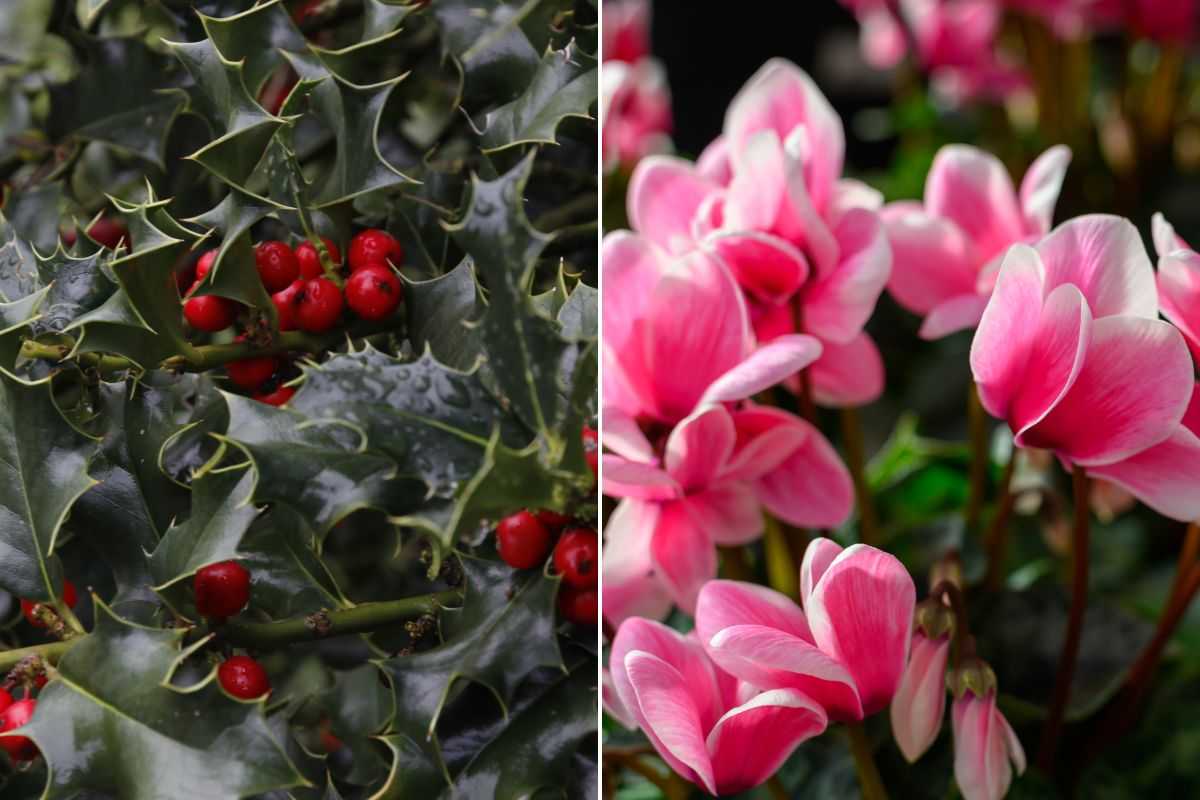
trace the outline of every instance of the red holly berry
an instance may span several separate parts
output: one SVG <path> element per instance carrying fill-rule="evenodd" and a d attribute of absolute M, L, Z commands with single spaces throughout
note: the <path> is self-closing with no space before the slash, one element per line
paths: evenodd
<path fill-rule="evenodd" d="M 315 278 L 306 281 L 298 297 L 295 312 L 295 319 L 300 329 L 312 333 L 320 333 L 329 330 L 340 318 L 343 305 L 343 296 L 338 286 L 327 278 Z"/>
<path fill-rule="evenodd" d="M 565 531 L 554 548 L 554 563 L 556 571 L 562 575 L 565 582 L 577 588 L 592 588 L 598 585 L 599 542 L 596 532 L 591 529 L 579 527 Z"/>
<path fill-rule="evenodd" d="M 264 668 L 255 660 L 247 656 L 240 655 L 230 657 L 221 663 L 218 670 L 218 678 L 221 685 L 228 693 L 238 698 L 248 700 L 259 698 L 270 691 L 270 681 Z"/>
<path fill-rule="evenodd" d="M 260 393 L 253 395 L 253 399 L 263 403 L 275 406 L 281 406 L 287 403 L 294 395 L 296 391 L 293 387 L 285 386 L 281 386 L 268 393 Z"/>
<path fill-rule="evenodd" d="M 351 270 L 356 271 L 375 264 L 399 266 L 402 262 L 403 250 L 399 242 L 387 232 L 380 229 L 367 229 L 355 235 L 351 241 L 348 254 L 348 259 Z"/>
<path fill-rule="evenodd" d="M 296 309 L 306 281 L 298 279 L 285 288 L 273 294 L 272 299 L 277 311 L 279 326 L 280 331 L 296 330 L 298 326 L 296 315 Z"/>
<path fill-rule="evenodd" d="M 238 360 L 226 364 L 226 371 L 232 383 L 242 389 L 249 391 L 256 390 L 274 374 L 279 365 L 279 361 L 276 357 L 265 356 Z"/>
<path fill-rule="evenodd" d="M 556 512 L 549 510 L 543 509 L 536 512 L 535 515 L 541 523 L 551 531 L 556 533 L 572 521 L 573 518 L 569 515 Z"/>
<path fill-rule="evenodd" d="M 511 566 L 520 569 L 528 569 L 539 565 L 544 561 L 550 547 L 550 533 L 537 517 L 528 511 L 523 510 L 502 519 L 496 527 L 497 549 L 502 559 Z"/>
<path fill-rule="evenodd" d="M 217 257 L 218 250 L 214 249 L 210 249 L 203 253 L 196 262 L 194 282 L 198 283 L 203 280 L 210 270 Z"/>
<path fill-rule="evenodd" d="M 22 727 L 28 723 L 34 715 L 37 701 L 32 699 L 25 699 L 15 702 L 6 708 L 0 717 L 0 733 L 7 733 Z M 39 754 L 36 746 L 28 737 L 20 736 L 6 736 L 0 739 L 0 748 L 6 751 L 11 759 L 15 762 L 25 762 L 33 760 Z"/>
<path fill-rule="evenodd" d="M 127 227 L 119 220 L 112 217 L 104 216 L 92 223 L 87 229 L 88 235 L 96 242 L 109 249 L 116 249 L 123 239 L 127 248 L 131 246 L 131 241 Z"/>
<path fill-rule="evenodd" d="M 600 445 L 598 431 L 584 424 L 582 432 L 585 458 L 594 476 L 598 475 L 598 462 Z"/>
<path fill-rule="evenodd" d="M 192 327 L 202 331 L 211 332 L 220 331 L 232 325 L 236 317 L 236 308 L 234 302 L 226 298 L 213 295 L 206 295 L 187 299 L 184 303 L 184 315 L 187 321 Z"/>
<path fill-rule="evenodd" d="M 206 566 L 197 571 L 194 580 L 195 606 L 200 615 L 212 618 L 221 619 L 234 615 L 246 605 L 249 599 L 250 587 L 250 573 L 235 561 L 226 561 Z"/>
<path fill-rule="evenodd" d="M 324 272 L 317 249 L 310 241 L 304 241 L 295 248 L 295 254 L 299 267 L 301 277 L 308 279 L 316 278 L 322 276 Z M 335 266 L 341 265 L 341 253 L 337 246 L 329 239 L 321 236 L 321 240 L 325 245 Z"/>
<path fill-rule="evenodd" d="M 594 626 L 598 625 L 599 609 L 598 594 L 595 588 L 580 588 L 564 584 L 560 588 L 558 596 L 558 606 L 561 616 L 568 621 L 581 625 Z"/>
<path fill-rule="evenodd" d="M 266 241 L 258 245 L 255 249 L 256 266 L 262 282 L 268 292 L 277 292 L 286 288 L 299 277 L 300 267 L 296 255 L 288 245 L 280 241 Z"/>
<path fill-rule="evenodd" d="M 35 607 L 41 602 L 25 599 L 21 599 L 20 603 L 23 615 L 30 624 L 36 627 L 46 627 L 34 612 Z M 71 581 L 64 579 L 62 594 L 60 600 L 65 603 L 69 608 L 74 608 L 77 602 L 77 589 Z"/>
<path fill-rule="evenodd" d="M 328 719 L 323 719 L 320 724 L 320 743 L 322 750 L 331 754 L 340 751 L 344 745 L 341 739 L 336 736 L 332 731 L 331 724 Z"/>
<path fill-rule="evenodd" d="M 381 320 L 391 315 L 400 303 L 403 293 L 401 282 L 394 272 L 390 268 L 377 263 L 357 269 L 348 280 L 345 289 L 345 298 L 347 303 L 356 314 L 366 320 Z"/>
<path fill-rule="evenodd" d="M 10 692 L 4 689 L 0 688 L 0 714 L 2 714 L 7 708 L 13 704 L 14 700 Z"/>

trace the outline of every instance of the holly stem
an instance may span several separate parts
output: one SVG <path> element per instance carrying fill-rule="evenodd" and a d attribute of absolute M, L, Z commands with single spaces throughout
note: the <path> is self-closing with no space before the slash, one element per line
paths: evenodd
<path fill-rule="evenodd" d="M 985 413 L 980 401 L 976 385 L 972 382 L 968 390 L 967 406 L 970 447 L 969 490 L 968 500 L 964 513 L 967 533 L 974 531 L 978 526 L 983 506 L 986 483 L 988 460 L 987 421 Z"/>
<path fill-rule="evenodd" d="M 857 410 L 851 407 L 845 407 L 840 413 L 843 440 L 846 451 L 847 463 L 853 482 L 859 513 L 859 539 L 863 544 L 874 545 L 878 543 L 877 519 L 872 496 L 866 473 L 865 449 L 861 421 Z"/>
<path fill-rule="evenodd" d="M 440 609 L 461 599 L 461 592 L 452 590 L 398 600 L 366 603 L 351 608 L 322 611 L 304 617 L 272 622 L 258 622 L 242 619 L 229 620 L 217 629 L 219 636 L 235 645 L 258 649 L 278 649 L 295 643 L 322 639 L 334 636 L 366 633 L 404 620 L 435 613 Z"/>
<path fill-rule="evenodd" d="M 1088 579 L 1088 556 L 1090 533 L 1090 518 L 1088 500 L 1089 482 L 1084 468 L 1076 465 L 1072 474 L 1074 510 L 1074 520 L 1072 544 L 1072 596 L 1067 629 L 1050 706 L 1039 749 L 1038 765 L 1047 775 L 1052 773 L 1058 744 L 1065 717 L 1071 686 L 1077 663 L 1087 599 Z"/>
<path fill-rule="evenodd" d="M 1009 524 L 1016 499 L 1011 491 L 1011 484 L 1015 468 L 1017 453 L 1015 448 L 1003 471 L 999 487 L 1000 497 L 996 513 L 989 526 L 984 538 L 984 544 L 987 555 L 987 569 L 984 581 L 986 587 L 992 591 L 998 591 L 1001 587 L 1004 577 L 1004 565 L 1007 557 Z"/>
<path fill-rule="evenodd" d="M 57 663 L 60 657 L 84 637 L 74 637 L 67 640 L 31 646 L 4 651 L 0 651 L 0 672 L 6 672 L 14 667 L 26 658 L 35 655 L 52 664 Z"/>
<path fill-rule="evenodd" d="M 846 728 L 850 749 L 854 759 L 862 791 L 863 800 L 887 800 L 888 795 L 882 781 L 864 726 L 861 722 L 846 724 Z"/>
<path fill-rule="evenodd" d="M 74 355 L 74 359 L 81 367 L 97 369 L 105 373 L 138 368 L 134 362 L 120 356 L 104 355 L 99 353 L 90 352 Z M 74 345 L 63 345 L 45 344 L 30 340 L 24 340 L 21 345 L 20 354 L 23 358 L 57 361 L 67 360 Z"/>

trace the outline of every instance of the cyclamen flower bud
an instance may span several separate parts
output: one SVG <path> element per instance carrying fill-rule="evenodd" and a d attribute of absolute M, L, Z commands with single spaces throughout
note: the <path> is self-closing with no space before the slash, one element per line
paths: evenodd
<path fill-rule="evenodd" d="M 933 600 L 924 600 L 918 607 L 914 617 L 915 626 L 911 647 L 911 655 L 891 704 L 890 713 L 893 734 L 899 748 L 909 762 L 914 762 L 924 754 L 936 739 L 941 729 L 945 708 L 946 681 L 945 670 L 955 623 L 954 615 L 948 608 Z"/>
<path fill-rule="evenodd" d="M 1011 784 L 1014 766 L 1018 775 L 1024 772 L 1026 761 L 1023 749 L 1011 727 L 996 705 L 996 680 L 991 668 L 978 659 L 971 659 L 952 676 L 949 682 L 955 697 L 952 708 L 952 723 L 955 751 L 955 779 L 965 800 L 999 800 L 1005 796 Z"/>

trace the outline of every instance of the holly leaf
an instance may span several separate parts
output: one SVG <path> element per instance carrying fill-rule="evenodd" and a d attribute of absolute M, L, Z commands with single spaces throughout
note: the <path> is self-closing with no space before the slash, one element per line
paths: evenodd
<path fill-rule="evenodd" d="M 409 338 L 415 350 L 420 351 L 427 347 L 441 363 L 462 370 L 471 370 L 476 363 L 481 352 L 481 343 L 475 323 L 484 308 L 470 260 L 464 260 L 449 273 L 427 281 L 412 281 L 405 279 L 405 301 Z"/>
<path fill-rule="evenodd" d="M 277 620 L 312 613 L 320 610 L 349 606 L 328 569 L 313 549 L 317 538 L 304 515 L 281 503 L 277 503 L 254 523 L 239 547 L 239 560 L 253 576 L 250 605 Z"/>
<path fill-rule="evenodd" d="M 270 0 L 241 13 L 225 17 L 213 17 L 202 13 L 198 14 L 205 31 L 219 52 L 230 62 L 243 62 L 245 81 L 249 89 L 256 94 L 274 71 L 284 63 L 280 50 L 303 52 L 307 51 L 307 42 L 294 23 L 285 5 L 279 0 Z"/>
<path fill-rule="evenodd" d="M 117 285 L 108 278 L 101 267 L 106 257 L 105 251 L 101 250 L 89 256 L 74 257 L 59 246 L 51 255 L 45 257 L 35 254 L 37 270 L 42 283 L 50 287 L 41 309 L 41 315 L 33 327 L 36 335 L 47 331 L 62 332 L 79 317 L 99 307 L 115 293 Z"/>
<path fill-rule="evenodd" d="M 109 353 L 124 356 L 143 368 L 153 368 L 167 358 L 176 354 L 178 338 L 156 336 L 148 333 L 146 324 L 134 308 L 126 291 L 118 290 L 107 299 L 99 308 L 81 315 L 63 330 L 68 333 L 79 332 L 75 353 Z M 177 299 L 173 304 L 178 307 Z"/>
<path fill-rule="evenodd" d="M 397 29 L 408 16 L 418 8 L 416 4 L 407 5 L 391 0 L 366 0 L 363 7 L 364 22 L 361 40 L 366 41 L 373 40 L 388 35 Z"/>
<path fill-rule="evenodd" d="M 221 693 L 212 677 L 199 686 L 182 689 L 170 684 L 173 673 L 190 651 L 180 649 L 186 631 L 146 628 L 123 620 L 97 599 L 95 629 L 63 656 L 58 666 L 59 678 L 43 689 L 33 721 L 22 731 L 37 743 L 49 766 L 45 800 L 64 800 L 88 792 L 103 792 L 131 800 L 155 800 L 169 795 L 217 799 L 240 798 L 276 789 L 305 785 L 304 780 L 266 724 L 262 702 L 238 702 Z"/>
<path fill-rule="evenodd" d="M 569 117 L 592 119 L 589 110 L 596 102 L 598 90 L 596 59 L 584 52 L 573 42 L 560 51 L 550 50 L 543 57 L 532 77 L 528 87 L 519 97 L 487 114 L 486 128 L 480 142 L 485 152 L 493 152 L 523 144 L 557 144 L 556 131 L 562 120 Z"/>
<path fill-rule="evenodd" d="M 84 66 L 75 80 L 68 84 L 50 87 L 51 109 L 48 130 L 56 140 L 71 137 L 104 143 L 117 148 L 124 154 L 143 159 L 163 169 L 167 140 L 176 118 L 187 103 L 187 94 L 179 88 L 172 62 L 147 46 L 141 36 L 96 38 L 83 35 Z"/>
<path fill-rule="evenodd" d="M 54 402 L 49 379 L 29 385 L 0 374 L 0 564 L 0 587 L 17 596 L 54 602 L 62 588 L 62 569 L 54 554 L 57 535 L 76 500 L 96 483 L 88 470 L 99 444 L 69 425 Z"/>
<path fill-rule="evenodd" d="M 448 780 L 435 732 L 441 712 L 460 681 L 478 682 L 492 692 L 503 708 L 523 678 L 538 666 L 563 667 L 556 637 L 553 605 L 558 582 L 535 572 L 515 570 L 502 563 L 463 556 L 461 560 L 465 582 L 465 598 L 461 609 L 442 612 L 443 644 L 430 650 L 386 660 L 379 665 L 390 675 L 400 711 L 396 717 L 393 729 L 382 739 L 394 756 L 387 785 L 400 794 L 415 795 Z"/>

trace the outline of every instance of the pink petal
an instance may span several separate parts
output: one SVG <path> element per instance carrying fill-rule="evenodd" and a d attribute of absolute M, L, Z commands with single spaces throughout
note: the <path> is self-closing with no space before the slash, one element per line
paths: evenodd
<path fill-rule="evenodd" d="M 1131 456 L 1166 439 L 1179 424 L 1188 405 L 1194 384 L 1192 363 L 1180 333 L 1164 321 L 1120 316 L 1094 320 L 1090 344 L 1082 367 L 1072 387 L 1043 420 L 1023 434 L 1024 445 L 1052 450 L 1070 461 L 1087 466 L 1113 463 Z"/>
<path fill-rule="evenodd" d="M 777 407 L 747 405 L 732 413 L 738 437 L 738 443 L 733 456 L 727 463 L 721 477 L 727 480 L 754 480 L 775 470 L 789 457 L 802 447 L 813 432 L 812 426 L 795 424 L 797 417 Z"/>
<path fill-rule="evenodd" d="M 1042 420 L 1067 395 L 1083 367 L 1091 338 L 1092 319 L 1087 304 L 1078 288 L 1072 285 L 1062 285 L 1053 291 L 1046 299 L 1032 343 L 1026 366 L 1026 379 L 1010 408 L 1009 422 L 1016 435 L 1016 443 L 1022 446 L 1024 433 Z"/>
<path fill-rule="evenodd" d="M 809 268 L 804 254 L 787 242 L 768 234 L 752 232 L 719 234 L 707 240 L 706 245 L 712 249 L 730 269 L 738 283 L 745 291 L 763 302 L 778 303 L 785 301 L 795 294 L 808 278 Z"/>
<path fill-rule="evenodd" d="M 626 671 L 626 659 L 629 654 L 639 652 L 651 654 L 671 666 L 684 677 L 698 711 L 702 729 L 709 730 L 724 711 L 716 669 L 694 637 L 684 635 L 662 623 L 640 618 L 631 618 L 621 624 L 612 643 L 609 660 L 613 684 L 622 703 L 640 719 L 639 706 Z M 607 564 L 605 578 L 607 583 Z"/>
<path fill-rule="evenodd" d="M 1185 522 L 1200 520 L 1200 494 L 1197 490 L 1197 478 L 1200 474 L 1200 438 L 1188 428 L 1180 426 L 1167 440 L 1121 461 L 1087 469 L 1090 475 L 1110 481 L 1124 488 L 1162 515 Z"/>
<path fill-rule="evenodd" d="M 683 490 L 678 481 L 662 469 L 654 465 L 630 461 L 617 455 L 605 454 L 602 457 L 603 493 L 611 497 L 630 498 L 659 501 L 677 498 L 683 496 Z"/>
<path fill-rule="evenodd" d="M 1154 243 L 1157 257 L 1161 258 L 1170 254 L 1179 249 L 1190 250 L 1191 248 L 1184 239 L 1177 234 L 1174 228 L 1162 213 L 1155 213 L 1152 218 L 1152 239 Z"/>
<path fill-rule="evenodd" d="M 832 539 L 824 536 L 820 536 L 810 541 L 805 550 L 800 569 L 800 588 L 801 602 L 807 606 L 814 588 L 831 564 L 843 552 L 843 548 Z"/>
<path fill-rule="evenodd" d="M 1117 216 L 1094 214 L 1075 218 L 1058 227 L 1036 246 L 1045 270 L 1044 293 L 1048 294 L 1060 284 L 1070 283 L 1079 287 L 1087 301 L 1094 317 L 1098 319 L 1111 315 L 1126 314 L 1153 319 L 1157 317 L 1158 305 L 1153 270 L 1140 235 L 1132 222 Z"/>
<path fill-rule="evenodd" d="M 609 450 L 632 461 L 648 463 L 655 459 L 653 447 L 647 439 L 634 418 L 621 409 L 605 407 L 602 412 L 603 446 Z"/>
<path fill-rule="evenodd" d="M 707 745 L 715 771 L 715 783 L 720 794 L 730 794 L 750 789 L 764 782 L 774 774 L 800 743 L 823 732 L 827 724 L 826 712 L 811 699 L 800 692 L 788 690 L 775 690 L 762 693 L 726 713 L 708 735 Z"/>
<path fill-rule="evenodd" d="M 637 720 L 633 713 L 621 701 L 614 684 L 611 673 L 608 669 L 603 669 L 601 675 L 602 697 L 602 705 L 605 713 L 629 730 L 635 730 L 639 727 Z"/>
<path fill-rule="evenodd" d="M 877 69 L 889 69 L 896 66 L 903 58 L 908 48 L 908 43 L 903 29 L 897 22 L 891 11 L 883 7 L 867 9 L 858 16 L 860 31 L 860 45 L 866 62 Z"/>
<path fill-rule="evenodd" d="M 870 337 L 864 332 L 848 343 L 823 342 L 822 357 L 809 368 L 814 399 L 820 405 L 828 407 L 845 407 L 866 405 L 878 399 L 884 389 L 884 368 L 881 355 Z"/>
<path fill-rule="evenodd" d="M 756 540 L 763 534 L 764 522 L 761 504 L 750 486 L 740 483 L 725 483 L 688 496 L 684 501 L 690 516 L 697 527 L 708 532 L 711 539 L 717 544 L 727 546 L 740 546 Z"/>
<path fill-rule="evenodd" d="M 663 504 L 651 543 L 651 552 L 657 573 L 665 583 L 675 603 L 689 615 L 694 608 L 697 595 L 702 585 L 717 574 L 717 553 L 710 533 L 696 524 L 684 503 L 675 502 Z"/>
<path fill-rule="evenodd" d="M 802 610 L 787 596 L 770 588 L 753 583 L 725 580 L 712 580 L 705 585 L 698 596 L 695 618 L 696 632 L 701 642 L 706 648 L 713 637 L 725 628 L 744 624 L 768 627 L 811 642 L 809 626 Z"/>
<path fill-rule="evenodd" d="M 732 178 L 732 171 L 728 141 L 722 136 L 717 136 L 701 153 L 696 163 L 696 170 L 703 177 L 715 184 L 722 186 L 728 185 Z"/>
<path fill-rule="evenodd" d="M 975 294 L 975 283 L 980 261 L 974 250 L 974 245 L 957 225 L 948 220 L 930 215 L 919 207 L 914 209 L 910 204 L 891 204 L 883 210 L 885 230 L 893 252 L 893 265 L 887 289 L 901 305 L 914 313 L 925 315 L 942 303 L 958 295 Z"/>
<path fill-rule="evenodd" d="M 722 405 L 703 406 L 676 426 L 667 440 L 665 459 L 666 471 L 686 490 L 702 489 L 710 483 L 724 466 L 734 450 L 736 435 L 733 421 L 729 413 Z"/>
<path fill-rule="evenodd" d="M 1198 436 L 1200 436 L 1200 383 L 1197 383 L 1194 388 L 1191 400 L 1182 420 L 1183 426 Z"/>
<path fill-rule="evenodd" d="M 974 243 L 981 260 L 987 260 L 1024 236 L 1025 226 L 1011 179 L 1004 165 L 994 156 L 977 148 L 966 145 L 948 145 L 939 150 L 927 177 L 925 189 L 925 208 L 932 215 L 953 221 Z"/>
<path fill-rule="evenodd" d="M 831 206 L 826 216 L 835 226 L 847 212 L 853 209 L 862 209 L 878 213 L 883 209 L 884 197 L 880 191 L 859 180 L 850 178 L 842 178 L 836 184 Z"/>
<path fill-rule="evenodd" d="M 716 793 L 712 764 L 708 754 L 699 712 L 691 695 L 692 690 L 678 671 L 658 657 L 642 651 L 633 651 L 624 657 L 625 669 L 638 705 L 641 725 L 658 752 L 668 764 L 685 779 L 700 784 L 711 793 Z"/>
<path fill-rule="evenodd" d="M 781 464 L 757 480 L 756 487 L 758 497 L 774 516 L 790 524 L 802 527 L 837 527 L 849 518 L 854 502 L 853 484 L 848 471 L 836 451 L 819 430 L 800 418 L 792 417 L 787 424 L 805 434 L 802 442 Z"/>
<path fill-rule="evenodd" d="M 822 353 L 822 344 L 812 336 L 791 334 L 780 336 L 760 347 L 746 359 L 718 378 L 706 389 L 699 403 L 718 403 L 739 401 L 772 387 L 816 361 Z"/>
<path fill-rule="evenodd" d="M 1168 256 L 1160 257 L 1157 278 L 1157 285 L 1163 315 L 1180 329 L 1188 343 L 1195 359 L 1200 363 L 1200 255 L 1189 250 L 1177 250 Z"/>
<path fill-rule="evenodd" d="M 896 744 L 910 764 L 921 757 L 935 741 L 941 729 L 945 710 L 946 682 L 946 665 L 951 642 L 947 636 L 932 641 L 920 631 L 914 631 L 911 656 L 890 707 L 890 720 Z"/>
<path fill-rule="evenodd" d="M 812 643 L 778 629 L 754 624 L 740 624 L 721 629 L 708 642 L 707 649 L 714 662 L 724 670 L 761 689 L 793 689 L 807 694 L 823 706 L 831 718 L 841 721 L 857 720 L 863 718 L 863 711 L 853 679 L 844 666 Z"/>
<path fill-rule="evenodd" d="M 1020 202 L 1027 230 L 1038 235 L 1045 235 L 1052 227 L 1054 212 L 1072 155 L 1070 148 L 1063 145 L 1057 145 L 1048 149 L 1037 158 L 1026 173 L 1020 187 Z"/>
<path fill-rule="evenodd" d="M 842 257 L 834 271 L 820 280 L 805 293 L 803 305 L 803 323 L 805 330 L 826 340 L 845 343 L 859 334 L 874 310 L 876 303 L 888 280 L 892 262 L 892 254 L 882 225 L 876 213 L 861 209 L 851 209 L 844 215 L 834 231 Z"/>
<path fill-rule="evenodd" d="M 816 644 L 846 667 L 853 677 L 866 715 L 875 713 L 888 705 L 898 686 L 908 655 L 915 601 L 915 589 L 911 576 L 894 556 L 866 545 L 855 544 L 841 552 L 817 581 L 805 605 L 806 613 Z"/>
<path fill-rule="evenodd" d="M 936 306 L 923 321 L 918 335 L 926 340 L 936 340 L 956 332 L 976 327 L 981 320 L 990 298 L 988 294 L 968 294 L 958 295 L 943 302 Z"/>
<path fill-rule="evenodd" d="M 657 526 L 661 507 L 656 503 L 629 499 L 622 501 L 613 512 L 604 528 L 602 605 L 605 619 L 615 627 L 630 617 L 664 618 L 670 609 L 671 600 L 663 582 L 657 577 L 651 555 L 651 539 Z"/>
<path fill-rule="evenodd" d="M 629 353 L 641 353 L 638 334 L 652 297 L 665 272 L 665 266 L 649 241 L 630 232 L 620 231 L 606 236 L 602 244 L 601 267 L 606 296 L 613 299 L 602 306 L 603 343 L 601 352 L 602 372 L 602 393 L 606 407 L 618 409 L 633 415 L 642 414 L 653 400 L 651 387 L 646 386 L 642 378 L 640 358 L 628 359 Z"/>
<path fill-rule="evenodd" d="M 984 699 L 968 692 L 953 702 L 952 712 L 955 758 L 955 780 L 965 800 L 998 800 L 1007 793 L 1012 779 L 1012 771 L 1009 760 L 1011 752 L 1017 761 L 1016 753 L 1020 753 L 1019 765 L 1023 766 L 1023 754 L 1017 741 L 1015 751 L 1011 750 L 1015 735 L 1010 738 L 1011 730 L 996 707 L 994 691 Z"/>
<path fill-rule="evenodd" d="M 734 152 L 739 152 L 756 132 L 772 130 L 784 141 L 799 127 L 803 126 L 811 154 L 807 167 L 807 184 L 811 189 L 814 202 L 819 209 L 831 195 L 835 182 L 842 172 L 845 145 L 842 124 L 839 116 L 809 76 L 792 63 L 782 59 L 771 59 L 750 79 L 728 107 L 725 121 L 724 134 Z"/>
<path fill-rule="evenodd" d="M 667 156 L 650 156 L 639 161 L 630 180 L 627 203 L 631 227 L 668 251 L 675 253 L 685 252 L 692 247 L 692 224 L 703 201 L 720 188 L 700 175 L 692 164 L 679 158 Z"/>
<path fill-rule="evenodd" d="M 970 363 L 983 407 L 994 417 L 1007 420 L 1010 406 L 1025 380 L 1025 368 L 1032 343 L 1032 336 L 1039 323 L 1043 294 L 1043 269 L 1037 252 L 1025 245 L 1017 245 L 1009 250 L 1002 263 L 996 285 L 973 339 L 970 355 Z"/>

